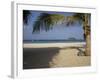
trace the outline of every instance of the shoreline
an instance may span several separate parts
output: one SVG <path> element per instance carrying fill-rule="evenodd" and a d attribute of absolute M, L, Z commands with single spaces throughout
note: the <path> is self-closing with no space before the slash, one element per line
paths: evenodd
<path fill-rule="evenodd" d="M 53 47 L 57 47 L 61 48 L 66 47 L 85 47 L 86 43 L 87 42 L 75 42 L 71 43 L 73 42 L 70 42 L 66 43 L 68 42 L 64 43 L 66 42 L 60 43 L 54 42 L 56 43 L 24 43 L 23 46 L 25 48 L 40 48 Z"/>

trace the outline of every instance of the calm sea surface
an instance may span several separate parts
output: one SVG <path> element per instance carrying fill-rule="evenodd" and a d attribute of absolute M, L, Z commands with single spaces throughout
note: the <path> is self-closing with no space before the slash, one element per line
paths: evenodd
<path fill-rule="evenodd" d="M 32 40 L 34 41 L 30 40 L 24 40 L 23 43 L 65 43 L 78 42 L 85 42 L 85 40 Z"/>

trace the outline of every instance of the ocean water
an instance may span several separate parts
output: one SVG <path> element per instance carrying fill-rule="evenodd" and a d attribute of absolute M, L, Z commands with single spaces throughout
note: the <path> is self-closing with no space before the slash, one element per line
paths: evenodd
<path fill-rule="evenodd" d="M 79 42 L 85 42 L 85 40 L 23 40 L 23 43 L 66 43 Z"/>

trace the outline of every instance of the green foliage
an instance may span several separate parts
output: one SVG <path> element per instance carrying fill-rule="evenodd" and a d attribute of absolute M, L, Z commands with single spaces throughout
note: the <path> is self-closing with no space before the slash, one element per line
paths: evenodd
<path fill-rule="evenodd" d="M 83 24 L 85 21 L 85 15 L 88 13 L 75 13 L 74 15 L 70 16 L 65 16 L 61 14 L 53 14 L 45 13 L 41 13 L 39 17 L 38 15 L 38 17 L 34 24 L 33 25 L 33 32 L 40 32 L 40 30 L 44 30 L 47 31 L 53 28 L 53 25 L 58 24 L 56 23 L 62 22 L 63 24 L 63 21 L 66 25 L 67 26 L 73 25 L 77 22 L 80 22 L 78 23 L 85 25 Z"/>
<path fill-rule="evenodd" d="M 31 13 L 29 10 L 23 10 L 23 20 L 24 24 L 28 24 L 28 18 Z"/>
<path fill-rule="evenodd" d="M 59 14 L 51 14 L 45 13 L 41 13 L 40 16 L 39 15 L 37 19 L 33 25 L 33 32 L 37 32 L 41 30 L 49 31 L 47 30 L 52 29 L 53 25 L 58 23 L 60 21 L 64 19 L 64 16 Z"/>

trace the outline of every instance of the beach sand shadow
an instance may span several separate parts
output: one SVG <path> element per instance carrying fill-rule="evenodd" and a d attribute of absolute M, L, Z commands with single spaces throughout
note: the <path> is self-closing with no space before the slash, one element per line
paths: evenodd
<path fill-rule="evenodd" d="M 43 68 L 49 68 L 50 66 L 50 64 L 48 64 L 52 61 L 53 57 L 57 55 L 57 53 L 59 53 L 60 48 L 54 47 L 50 48 L 23 48 L 23 69 L 30 69 Z"/>

